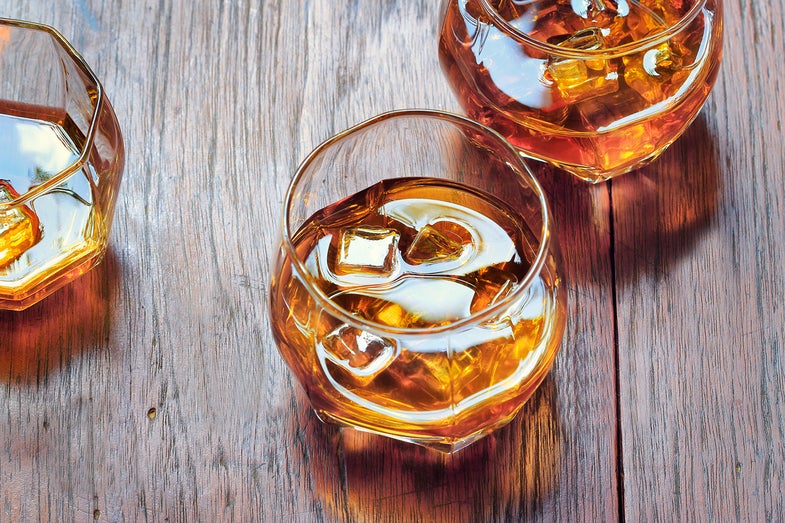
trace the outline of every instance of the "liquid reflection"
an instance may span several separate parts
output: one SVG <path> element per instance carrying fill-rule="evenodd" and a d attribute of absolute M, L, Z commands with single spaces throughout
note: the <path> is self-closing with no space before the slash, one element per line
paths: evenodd
<path fill-rule="evenodd" d="M 17 193 L 24 194 L 31 186 L 47 180 L 65 169 L 78 158 L 78 152 L 71 141 L 66 135 L 62 127 L 52 122 L 17 117 L 0 114 L 0 150 L 3 154 L 0 166 L 0 179 L 10 182 Z"/>
<path fill-rule="evenodd" d="M 119 270 L 118 263 L 110 248 L 103 261 L 96 268 L 41 302 L 21 312 L 0 311 L 0 381 L 19 386 L 30 386 L 38 383 L 85 352 L 102 346 L 109 333 L 113 299 Z"/>

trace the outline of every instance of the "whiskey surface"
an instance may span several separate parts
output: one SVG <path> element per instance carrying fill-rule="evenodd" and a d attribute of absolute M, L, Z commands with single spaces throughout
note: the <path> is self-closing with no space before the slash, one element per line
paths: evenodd
<path fill-rule="evenodd" d="M 459 185 L 431 179 L 389 179 L 313 215 L 294 236 L 295 245 L 312 282 L 322 293 L 354 318 L 377 326 L 370 330 L 324 311 L 291 270 L 291 260 L 283 260 L 280 277 L 273 288 L 273 327 L 283 355 L 307 386 L 312 405 L 323 415 L 351 425 L 384 432 L 397 431 L 402 438 L 416 438 L 425 433 L 459 440 L 490 420 L 500 422 L 511 418 L 542 378 L 556 347 L 549 345 L 549 335 L 560 311 L 548 265 L 524 293 L 516 293 L 526 276 L 537 245 L 536 237 L 525 227 L 523 218 L 493 197 Z M 499 309 L 477 324 L 443 330 L 503 302 Z M 419 329 L 417 337 L 404 329 Z M 426 330 L 443 328 L 426 336 Z"/>

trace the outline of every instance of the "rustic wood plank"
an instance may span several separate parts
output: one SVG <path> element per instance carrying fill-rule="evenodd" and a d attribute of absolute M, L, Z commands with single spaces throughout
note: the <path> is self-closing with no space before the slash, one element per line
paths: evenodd
<path fill-rule="evenodd" d="M 46 22 L 58 27 L 86 57 L 104 83 L 125 132 L 127 159 L 109 256 L 101 266 L 49 300 L 21 314 L 0 314 L 0 519 L 27 521 L 147 521 L 412 521 L 612 521 L 618 519 L 616 387 L 609 187 L 586 187 L 547 167 L 536 167 L 549 192 L 564 249 L 564 275 L 569 287 L 569 320 L 565 340 L 551 376 L 509 427 L 452 457 L 321 424 L 314 418 L 274 347 L 267 320 L 267 284 L 280 206 L 291 172 L 312 147 L 335 132 L 384 110 L 407 107 L 458 108 L 440 73 L 436 54 L 438 7 L 432 2 L 336 2 L 325 0 L 281 0 L 222 2 L 168 0 L 51 2 L 0 0 L 2 14 Z"/>
<path fill-rule="evenodd" d="M 785 2 L 725 2 L 726 39 L 722 69 L 716 88 L 697 123 L 660 161 L 638 173 L 613 182 L 614 242 L 617 283 L 625 515 L 631 521 L 685 520 L 690 521 L 782 521 L 785 517 L 782 492 L 785 486 L 783 349 L 785 318 L 781 303 L 785 287 L 785 194 L 782 181 L 785 170 L 782 119 L 785 109 L 785 91 L 782 29 L 785 25 Z"/>

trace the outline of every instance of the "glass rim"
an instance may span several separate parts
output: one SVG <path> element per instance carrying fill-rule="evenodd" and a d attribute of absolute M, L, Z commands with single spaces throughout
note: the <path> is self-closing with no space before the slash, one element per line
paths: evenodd
<path fill-rule="evenodd" d="M 567 48 L 541 41 L 534 38 L 514 26 L 504 19 L 490 3 L 489 0 L 478 0 L 483 11 L 492 19 L 492 23 L 510 36 L 523 41 L 530 46 L 547 53 L 564 57 L 589 59 L 604 58 L 613 58 L 633 53 L 663 43 L 682 30 L 693 21 L 709 0 L 697 0 L 682 17 L 662 30 L 638 40 L 614 47 L 604 49 L 584 50 Z"/>
<path fill-rule="evenodd" d="M 66 167 L 44 182 L 30 188 L 24 193 L 11 200 L 4 202 L 0 202 L 0 211 L 26 204 L 38 196 L 47 192 L 64 181 L 80 169 L 87 163 L 89 154 L 93 146 L 99 116 L 102 110 L 105 96 L 103 86 L 87 62 L 66 38 L 54 27 L 41 23 L 9 18 L 0 18 L 0 26 L 9 26 L 23 29 L 46 32 L 62 47 L 75 63 L 96 87 L 96 99 L 94 103 L 92 116 L 80 154 Z"/>
<path fill-rule="evenodd" d="M 300 164 L 295 172 L 285 195 L 281 223 L 283 238 L 282 245 L 297 277 L 317 303 L 332 315 L 353 327 L 385 335 L 412 336 L 430 335 L 460 330 L 466 327 L 486 322 L 528 291 L 536 277 L 542 270 L 550 248 L 551 236 L 551 221 L 549 207 L 543 188 L 519 153 L 499 133 L 480 123 L 455 113 L 432 109 L 400 109 L 381 113 L 337 133 L 316 146 Z M 400 117 L 422 118 L 446 121 L 457 126 L 470 127 L 495 140 L 506 150 L 517 165 L 511 168 L 516 176 L 522 176 L 537 198 L 542 218 L 542 224 L 536 256 L 519 284 L 508 296 L 496 303 L 464 318 L 440 326 L 411 328 L 391 326 L 358 317 L 336 303 L 318 286 L 297 253 L 292 239 L 293 233 L 289 213 L 296 190 L 311 164 L 324 150 L 344 138 L 385 121 Z"/>

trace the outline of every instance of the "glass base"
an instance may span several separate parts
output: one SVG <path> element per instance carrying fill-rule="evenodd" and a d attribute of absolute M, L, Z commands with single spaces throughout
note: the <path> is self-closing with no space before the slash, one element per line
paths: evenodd
<path fill-rule="evenodd" d="M 584 181 L 593 184 L 602 183 L 620 175 L 625 174 L 643 167 L 651 163 L 659 157 L 668 147 L 670 142 L 650 155 L 641 159 L 636 159 L 633 163 L 621 165 L 611 170 L 605 170 L 573 164 L 535 155 L 527 151 L 522 150 L 516 147 L 521 157 L 528 160 L 534 160 L 552 165 L 569 173 Z"/>
<path fill-rule="evenodd" d="M 394 431 L 384 432 L 342 418 L 322 410 L 313 410 L 317 417 L 324 423 L 335 424 L 345 428 L 352 429 L 417 445 L 438 451 L 447 454 L 454 454 L 511 422 L 522 408 L 522 404 L 508 416 L 491 425 L 471 434 L 462 437 L 442 436 L 428 436 L 409 433 L 399 433 Z"/>
<path fill-rule="evenodd" d="M 97 250 L 89 250 L 85 252 L 78 252 L 64 262 L 59 263 L 59 270 L 46 272 L 44 276 L 31 282 L 10 285 L 0 284 L 0 310 L 22 311 L 32 306 L 89 271 L 101 262 L 105 254 L 106 248 L 104 247 Z"/>

